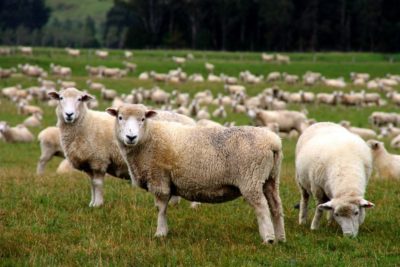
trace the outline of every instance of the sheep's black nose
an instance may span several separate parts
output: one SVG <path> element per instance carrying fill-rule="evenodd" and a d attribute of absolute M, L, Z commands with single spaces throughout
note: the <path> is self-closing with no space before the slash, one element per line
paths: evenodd
<path fill-rule="evenodd" d="M 136 136 L 132 136 L 126 135 L 126 136 L 130 142 L 134 141 L 135 140 L 137 136 L 135 135 Z"/>
<path fill-rule="evenodd" d="M 68 116 L 66 117 L 71 117 L 74 113 L 64 113 Z"/>

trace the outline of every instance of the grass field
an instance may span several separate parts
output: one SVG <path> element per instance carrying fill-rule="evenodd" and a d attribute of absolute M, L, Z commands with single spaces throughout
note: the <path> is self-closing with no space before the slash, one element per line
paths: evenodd
<path fill-rule="evenodd" d="M 336 224 L 329 226 L 324 221 L 319 231 L 311 232 L 308 226 L 299 226 L 297 222 L 298 211 L 292 207 L 299 199 L 299 193 L 294 181 L 294 154 L 295 140 L 283 140 L 284 154 L 281 176 L 281 196 L 284 206 L 287 243 L 270 246 L 263 245 L 259 236 L 256 219 L 252 209 L 241 199 L 218 205 L 205 204 L 195 210 L 189 208 L 188 202 L 184 201 L 177 207 L 170 207 L 168 211 L 170 233 L 166 239 L 154 239 L 157 214 L 151 195 L 140 189 L 132 188 L 127 181 L 107 177 L 105 187 L 105 206 L 94 210 L 88 207 L 90 198 L 88 178 L 84 174 L 62 175 L 53 174 L 61 159 L 55 159 L 47 166 L 46 175 L 39 177 L 34 174 L 40 151 L 37 143 L 23 144 L 0 143 L 0 266 L 217 266 L 398 266 L 400 262 L 399 196 L 400 192 L 398 181 L 371 179 L 365 198 L 377 204 L 375 208 L 369 211 L 356 239 L 343 238 L 341 230 Z M 368 72 L 374 77 L 400 73 L 400 55 L 388 55 L 361 53 L 348 53 L 291 54 L 292 62 L 289 66 L 261 63 L 259 54 L 247 53 L 193 52 L 196 59 L 187 63 L 183 68 L 189 73 L 198 72 L 205 74 L 204 61 L 210 61 L 216 65 L 216 72 L 237 76 L 240 71 L 247 69 L 257 74 L 264 74 L 276 70 L 301 75 L 308 70 L 317 71 L 328 77 L 343 76 L 348 81 L 350 71 Z M 34 57 L 24 57 L 14 55 L 0 58 L 0 67 L 13 67 L 20 63 L 37 64 L 48 69 L 50 62 L 73 67 L 72 80 L 77 81 L 80 89 L 84 89 L 86 78 L 85 64 L 122 67 L 122 51 L 112 51 L 110 59 L 104 60 L 95 59 L 92 50 L 85 50 L 79 59 L 68 58 L 63 50 L 37 48 Z M 164 71 L 176 67 L 170 59 L 170 55 L 183 55 L 188 51 L 134 51 L 135 55 L 132 61 L 138 64 L 137 72 L 119 80 L 105 79 L 100 81 L 123 94 L 140 86 L 150 88 L 156 84 L 151 81 L 140 81 L 136 78 L 139 72 L 149 70 Z M 367 117 L 375 110 L 398 111 L 391 103 L 383 107 L 354 108 L 319 106 L 314 104 L 305 106 L 309 112 L 309 117 L 322 121 L 350 120 L 356 126 L 369 127 Z M 177 89 L 193 94 L 200 90 L 211 89 L 214 94 L 223 91 L 223 84 L 202 83 L 196 84 L 188 82 L 180 85 L 157 84 L 167 91 Z M 0 120 L 5 120 L 14 125 L 23 121 L 24 117 L 17 114 L 15 104 L 1 98 L 0 111 Z M 15 77 L 0 81 L 2 87 L 20 83 L 25 87 L 37 84 L 35 80 L 24 77 Z M 45 111 L 43 127 L 53 125 L 56 121 L 54 110 L 39 103 Z M 249 124 L 250 120 L 245 116 L 229 112 L 228 121 L 234 121 L 239 125 Z M 272 84 L 265 83 L 261 85 L 246 86 L 249 94 L 254 95 Z M 294 86 L 276 83 L 286 90 L 297 91 L 305 88 L 301 84 Z M 305 90 L 320 92 L 333 90 L 322 86 L 316 86 Z M 105 109 L 110 103 L 100 102 L 100 109 Z M 292 105 L 291 109 L 300 110 L 304 106 Z M 350 86 L 345 91 L 363 89 Z M 33 130 L 36 135 L 43 128 Z M 393 63 L 388 62 L 390 57 L 394 58 Z M 310 211 L 316 206 L 312 203 Z"/>

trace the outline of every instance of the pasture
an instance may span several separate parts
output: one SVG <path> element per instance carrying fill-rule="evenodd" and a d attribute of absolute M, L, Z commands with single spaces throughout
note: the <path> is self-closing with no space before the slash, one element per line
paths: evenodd
<path fill-rule="evenodd" d="M 152 196 L 141 189 L 131 187 L 129 182 L 110 177 L 105 178 L 105 205 L 100 208 L 89 208 L 90 194 L 89 178 L 84 174 L 57 175 L 54 171 L 61 159 L 55 157 L 47 167 L 45 176 L 37 176 L 35 172 L 40 150 L 37 142 L 16 144 L 0 142 L 0 266 L 183 266 L 397 266 L 400 262 L 399 194 L 400 190 L 398 181 L 371 179 L 365 197 L 377 206 L 368 211 L 365 222 L 360 228 L 359 236 L 354 239 L 344 238 L 338 224 L 328 225 L 325 220 L 318 231 L 309 230 L 315 204 L 311 201 L 308 226 L 298 226 L 298 211 L 293 208 L 300 196 L 294 180 L 294 153 L 296 139 L 283 139 L 284 157 L 282 166 L 280 190 L 284 208 L 287 243 L 270 246 L 263 245 L 259 236 L 256 218 L 252 210 L 242 198 L 222 204 L 214 205 L 204 204 L 196 209 L 190 209 L 188 201 L 182 201 L 180 205 L 169 207 L 168 214 L 170 232 L 167 238 L 159 239 L 154 238 L 157 214 Z M 400 55 L 388 55 L 361 53 L 289 53 L 292 62 L 288 66 L 262 62 L 258 53 L 192 52 L 195 58 L 187 62 L 182 68 L 189 74 L 196 72 L 206 76 L 205 61 L 213 63 L 217 74 L 222 73 L 237 77 L 240 71 L 249 70 L 253 73 L 266 76 L 270 71 L 279 71 L 302 76 L 307 70 L 319 72 L 328 78 L 344 77 L 348 84 L 343 92 L 358 91 L 366 88 L 350 85 L 349 72 L 368 72 L 372 78 L 400 73 Z M 188 51 L 134 51 L 132 62 L 137 63 L 137 70 L 120 79 L 102 78 L 91 78 L 125 95 L 138 86 L 149 89 L 156 85 L 169 92 L 175 89 L 193 95 L 198 91 L 210 89 L 214 96 L 223 91 L 223 83 L 204 82 L 200 83 L 188 82 L 177 84 L 142 81 L 137 78 L 142 71 L 166 72 L 177 67 L 170 57 L 186 55 Z M 0 67 L 9 68 L 25 63 L 36 64 L 48 71 L 50 62 L 73 68 L 70 80 L 76 81 L 79 89 L 85 89 L 88 77 L 85 65 L 116 67 L 123 67 L 123 51 L 112 51 L 108 59 L 102 60 L 95 57 L 93 50 L 82 50 L 80 58 L 70 58 L 63 49 L 35 48 L 33 56 L 23 56 L 16 54 L 0 57 Z M 289 104 L 289 109 L 295 110 L 308 109 L 308 117 L 321 121 L 337 122 L 348 119 L 356 127 L 370 127 L 368 116 L 374 111 L 397 112 L 398 107 L 388 101 L 386 105 L 379 107 L 352 107 L 311 104 Z M 255 95 L 268 87 L 275 85 L 286 91 L 294 92 L 302 89 L 314 92 L 332 92 L 334 89 L 318 84 L 307 89 L 301 82 L 294 85 L 288 85 L 282 82 L 269 83 L 265 82 L 254 85 L 245 84 L 249 96 Z M 26 116 L 18 115 L 15 103 L 1 97 L 0 110 L 0 120 L 15 125 L 22 122 Z M 37 80 L 18 73 L 7 79 L 0 80 L 1 88 L 18 84 L 24 88 L 38 84 Z M 54 108 L 40 102 L 33 102 L 44 109 L 43 126 L 32 130 L 36 136 L 41 129 L 56 124 Z M 220 122 L 233 121 L 238 125 L 251 125 L 251 120 L 245 113 L 237 114 L 227 108 L 228 115 L 226 119 L 215 119 Z M 101 101 L 99 91 L 88 91 L 99 99 L 99 111 L 109 107 L 111 102 Z M 385 138 L 385 144 L 389 151 L 394 152 Z M 60 78 L 50 75 L 46 79 L 56 80 Z M 375 90 L 385 99 L 385 94 Z M 217 107 L 211 106 L 208 111 L 212 111 Z"/>

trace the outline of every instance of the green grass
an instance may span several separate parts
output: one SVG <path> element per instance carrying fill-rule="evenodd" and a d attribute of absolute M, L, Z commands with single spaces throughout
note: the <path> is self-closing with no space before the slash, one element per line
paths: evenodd
<path fill-rule="evenodd" d="M 395 266 L 400 262 L 399 229 L 398 224 L 400 220 L 398 198 L 400 191 L 397 181 L 371 179 L 365 198 L 377 204 L 375 208 L 369 211 L 356 239 L 343 238 L 340 228 L 336 225 L 328 226 L 325 221 L 319 231 L 311 232 L 309 226 L 298 226 L 297 221 L 298 211 L 292 208 L 299 199 L 299 193 L 294 181 L 294 154 L 295 140 L 283 140 L 285 158 L 282 165 L 281 192 L 284 207 L 287 243 L 270 246 L 261 245 L 254 211 L 241 199 L 218 205 L 203 204 L 197 211 L 190 209 L 187 201 L 168 209 L 170 232 L 168 237 L 160 240 L 153 237 L 155 232 L 157 215 L 152 196 L 143 190 L 131 188 L 128 182 L 113 178 L 107 178 L 105 186 L 105 206 L 98 209 L 88 208 L 90 187 L 88 179 L 84 174 L 56 175 L 54 171 L 61 159 L 53 159 L 47 168 L 46 175 L 39 177 L 34 174 L 40 151 L 37 143 L 23 144 L 12 144 L 0 143 L 0 266 L 92 266 L 96 265 L 129 266 L 290 266 Z M 307 70 L 319 71 L 328 77 L 344 76 L 348 80 L 349 71 L 367 71 L 374 77 L 398 71 L 400 64 L 386 62 L 385 55 L 373 54 L 356 54 L 357 58 L 363 58 L 365 62 L 347 63 L 353 54 L 330 53 L 320 54 L 321 62 L 313 63 L 311 54 L 293 54 L 293 62 L 289 65 L 264 64 L 259 61 L 259 54 L 244 53 L 243 59 L 238 58 L 236 53 L 194 52 L 196 60 L 187 63 L 184 68 L 188 73 L 199 72 L 204 73 L 204 62 L 208 60 L 216 64 L 216 71 L 236 76 L 240 70 L 248 69 L 256 73 L 265 74 L 273 70 L 302 74 Z M 66 57 L 63 50 L 41 48 L 33 57 L 22 57 L 15 55 L 0 58 L 0 66 L 7 67 L 26 62 L 38 64 L 48 69 L 50 62 L 73 67 L 73 80 L 78 82 L 79 88 L 85 88 L 86 73 L 83 68 L 87 64 L 96 65 L 121 66 L 122 51 L 112 51 L 112 57 L 105 61 L 97 60 L 87 49 L 79 60 Z M 358 126 L 369 127 L 367 119 L 370 113 L 376 110 L 397 111 L 397 107 L 390 104 L 384 107 L 352 108 L 306 105 L 310 116 L 320 121 L 338 121 L 345 119 Z M 173 55 L 184 54 L 188 51 L 135 51 L 134 62 L 138 62 L 138 72 L 152 70 L 163 71 L 175 67 L 169 58 Z M 123 94 L 139 86 L 150 88 L 155 84 L 150 81 L 138 81 L 136 73 L 120 80 L 100 80 Z M 210 83 L 194 84 L 189 82 L 179 85 L 157 84 L 170 92 L 174 88 L 193 94 L 199 90 L 210 89 L 215 93 L 222 91 L 223 85 Z M 25 116 L 17 115 L 15 104 L 1 98 L 0 119 L 8 121 L 13 125 L 22 122 Z M 17 77 L 0 82 L 1 87 L 18 83 L 25 87 L 35 85 L 36 81 L 23 77 Z M 43 127 L 56 124 L 54 109 L 39 104 L 45 111 Z M 247 116 L 229 113 L 227 121 L 236 121 L 239 125 L 251 123 Z M 249 94 L 253 95 L 273 84 L 265 84 L 247 87 Z M 303 90 L 303 85 L 289 86 L 278 83 L 281 87 L 291 91 Z M 318 86 L 308 89 L 316 92 L 333 90 L 325 87 Z M 100 109 L 108 107 L 109 103 L 101 102 Z M 291 104 L 291 108 L 299 110 L 301 106 Z M 38 133 L 41 129 L 33 129 L 34 134 Z M 361 90 L 351 86 L 348 90 Z M 200 55 L 208 55 L 206 60 Z"/>

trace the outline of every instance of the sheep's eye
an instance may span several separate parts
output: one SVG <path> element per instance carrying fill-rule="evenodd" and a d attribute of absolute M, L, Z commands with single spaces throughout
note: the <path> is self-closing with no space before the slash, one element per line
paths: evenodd
<path fill-rule="evenodd" d="M 336 216 L 339 216 L 339 214 L 337 213 L 333 214 Z"/>
<path fill-rule="evenodd" d="M 63 100 L 63 97 L 61 96 L 60 95 L 59 100 Z"/>
<path fill-rule="evenodd" d="M 360 213 L 357 211 L 353 214 L 358 215 Z"/>
<path fill-rule="evenodd" d="M 122 120 L 122 116 L 119 116 L 118 119 L 121 120 Z"/>
<path fill-rule="evenodd" d="M 82 101 L 82 98 L 78 98 L 78 101 Z"/>
<path fill-rule="evenodd" d="M 145 118 L 142 118 L 141 122 L 142 120 L 142 122 L 145 121 Z"/>

